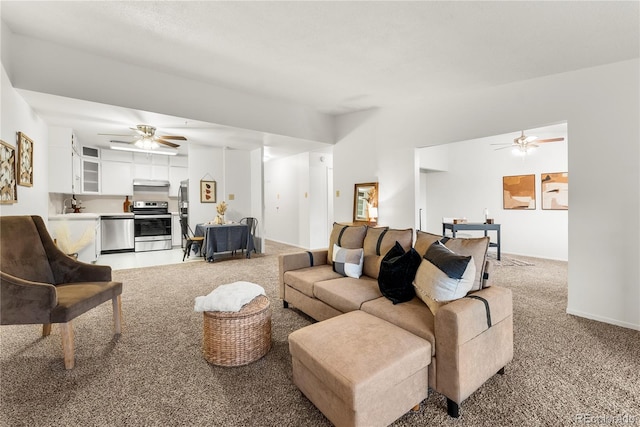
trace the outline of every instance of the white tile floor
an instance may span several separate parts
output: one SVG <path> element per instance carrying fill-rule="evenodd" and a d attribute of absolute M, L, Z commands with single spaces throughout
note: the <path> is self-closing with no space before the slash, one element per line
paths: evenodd
<path fill-rule="evenodd" d="M 170 250 L 153 251 L 145 252 L 132 252 L 113 254 L 104 254 L 99 256 L 95 264 L 103 265 L 107 265 L 111 266 L 113 270 L 117 270 L 152 266 L 170 264 L 182 263 L 183 252 L 182 248 L 177 247 Z M 184 262 L 204 262 L 202 257 L 192 255 L 190 258 L 186 258 Z"/>

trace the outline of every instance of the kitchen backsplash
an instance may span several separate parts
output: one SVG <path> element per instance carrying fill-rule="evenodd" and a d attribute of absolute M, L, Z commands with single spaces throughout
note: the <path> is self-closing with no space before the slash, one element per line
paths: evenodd
<path fill-rule="evenodd" d="M 123 211 L 124 196 L 77 195 L 76 198 L 80 204 L 83 213 L 118 213 Z M 169 201 L 169 212 L 178 212 L 178 202 L 177 198 L 170 198 L 167 193 L 149 192 L 142 193 L 136 193 L 132 196 L 129 196 L 129 201 L 139 200 L 148 201 Z M 49 215 L 60 214 L 63 208 L 63 202 L 67 199 L 71 199 L 72 194 L 49 193 Z M 70 206 L 70 201 L 67 200 L 67 206 Z"/>

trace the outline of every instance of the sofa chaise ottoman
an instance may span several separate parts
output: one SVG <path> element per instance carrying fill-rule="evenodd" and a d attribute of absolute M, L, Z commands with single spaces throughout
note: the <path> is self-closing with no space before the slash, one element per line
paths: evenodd
<path fill-rule="evenodd" d="M 416 408 L 428 396 L 428 366 L 431 360 L 431 343 L 388 322 L 361 311 L 354 311 L 306 327 L 289 334 L 290 352 L 292 356 L 293 380 L 296 385 L 335 426 L 387 426 L 412 408 Z"/>

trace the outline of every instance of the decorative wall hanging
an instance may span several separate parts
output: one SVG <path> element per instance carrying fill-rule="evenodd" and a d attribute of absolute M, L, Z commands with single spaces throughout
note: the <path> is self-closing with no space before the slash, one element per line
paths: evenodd
<path fill-rule="evenodd" d="M 541 173 L 541 187 L 542 209 L 553 210 L 568 210 L 568 172 L 561 172 L 557 173 Z"/>
<path fill-rule="evenodd" d="M 18 185 L 30 187 L 33 186 L 33 141 L 21 132 L 17 132 L 18 148 Z"/>
<path fill-rule="evenodd" d="M 200 180 L 200 199 L 201 203 L 216 203 L 216 181 L 210 180 Z"/>
<path fill-rule="evenodd" d="M 5 204 L 17 203 L 16 170 L 16 163 L 15 148 L 5 142 L 0 140 L 0 203 Z"/>
<path fill-rule="evenodd" d="M 536 210 L 535 183 L 535 175 L 527 175 L 507 176 L 503 177 L 503 209 Z"/>

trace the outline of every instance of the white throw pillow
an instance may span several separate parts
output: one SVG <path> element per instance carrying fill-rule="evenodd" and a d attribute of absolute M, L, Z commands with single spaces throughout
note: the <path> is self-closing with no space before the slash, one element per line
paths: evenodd
<path fill-rule="evenodd" d="M 358 278 L 362 275 L 363 263 L 363 254 L 364 252 L 362 248 L 354 249 L 346 249 L 334 244 L 333 249 L 333 270 L 344 276 Z"/>
<path fill-rule="evenodd" d="M 437 257 L 432 259 L 441 265 L 439 267 L 428 259 L 430 254 L 428 250 L 418 269 L 413 283 L 416 291 L 417 296 L 427 304 L 434 315 L 441 306 L 447 303 L 463 297 L 472 289 L 476 272 L 475 263 L 473 257 L 462 257 L 452 252 L 448 248 L 444 251 L 440 243 L 436 242 L 431 246 L 438 246 L 433 249 L 438 252 Z M 450 265 L 453 260 L 459 268 L 461 262 L 466 264 L 462 274 L 445 273 L 441 268 L 445 268 L 442 263 Z"/>

